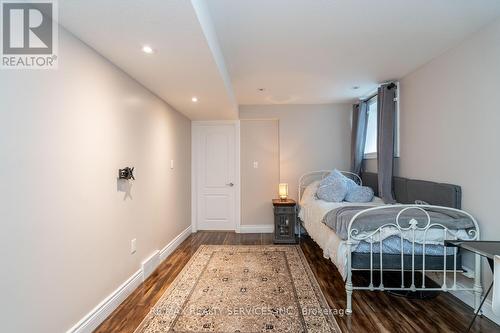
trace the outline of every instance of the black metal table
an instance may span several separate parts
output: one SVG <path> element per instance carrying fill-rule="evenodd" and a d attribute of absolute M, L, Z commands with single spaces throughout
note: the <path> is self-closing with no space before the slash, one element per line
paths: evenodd
<path fill-rule="evenodd" d="M 494 274 L 494 258 L 496 255 L 500 255 L 500 241 L 472 241 L 450 240 L 446 240 L 444 245 L 448 247 L 457 247 L 471 252 L 479 255 L 486 258 L 491 269 Z M 468 327 L 467 332 L 469 332 L 473 324 L 485 301 L 493 286 L 493 280 L 479 306 L 475 313 L 474 317 Z"/>

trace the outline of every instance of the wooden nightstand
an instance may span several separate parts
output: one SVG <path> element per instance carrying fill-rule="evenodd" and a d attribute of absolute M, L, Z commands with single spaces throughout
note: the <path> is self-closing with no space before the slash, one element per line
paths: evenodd
<path fill-rule="evenodd" d="M 295 232 L 295 227 L 297 218 L 296 211 L 296 202 L 291 199 L 284 200 L 278 199 L 273 199 L 274 213 L 274 243 L 296 243 Z"/>

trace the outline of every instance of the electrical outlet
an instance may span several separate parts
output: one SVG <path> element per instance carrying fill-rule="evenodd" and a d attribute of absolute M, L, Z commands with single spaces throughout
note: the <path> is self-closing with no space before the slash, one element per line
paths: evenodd
<path fill-rule="evenodd" d="M 253 168 L 257 169 L 259 166 L 259 165 L 258 161 L 254 161 L 253 164 Z"/>
<path fill-rule="evenodd" d="M 131 240 L 131 249 L 130 247 L 131 254 L 132 254 L 136 253 L 137 249 L 137 241 L 135 238 Z"/>

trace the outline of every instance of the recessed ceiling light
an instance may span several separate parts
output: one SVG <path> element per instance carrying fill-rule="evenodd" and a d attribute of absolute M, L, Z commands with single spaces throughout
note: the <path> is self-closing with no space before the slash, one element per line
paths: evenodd
<path fill-rule="evenodd" d="M 196 97 L 192 97 L 191 101 L 192 99 L 192 103 L 193 101 L 194 103 L 198 102 L 198 98 Z"/>
<path fill-rule="evenodd" d="M 142 47 L 142 51 L 148 54 L 150 54 L 154 53 L 154 51 L 152 47 L 147 45 L 146 45 Z"/>
<path fill-rule="evenodd" d="M 361 87 L 357 86 L 353 86 L 352 89 L 355 90 L 359 89 Z"/>

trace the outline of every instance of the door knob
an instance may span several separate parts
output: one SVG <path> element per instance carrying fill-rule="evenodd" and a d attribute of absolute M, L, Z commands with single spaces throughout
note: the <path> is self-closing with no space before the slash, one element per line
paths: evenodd
<path fill-rule="evenodd" d="M 225 185 L 232 187 L 235 185 L 231 182 Z"/>

